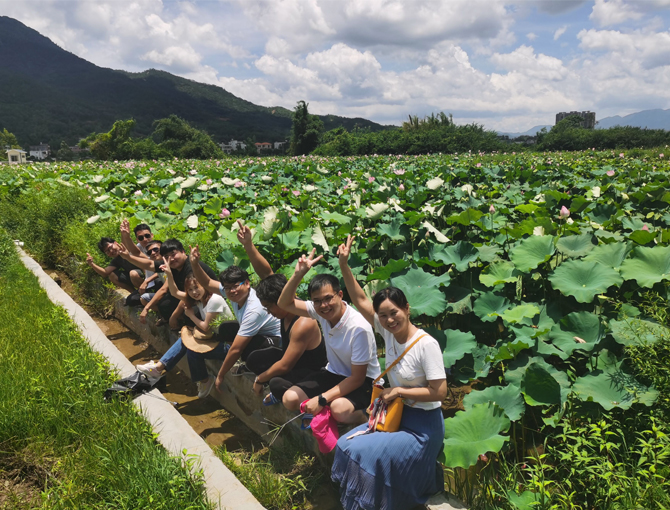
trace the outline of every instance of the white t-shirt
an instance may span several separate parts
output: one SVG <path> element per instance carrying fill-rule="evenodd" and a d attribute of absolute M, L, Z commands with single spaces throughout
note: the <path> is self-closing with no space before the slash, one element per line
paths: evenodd
<path fill-rule="evenodd" d="M 211 313 L 220 314 L 225 312 L 228 308 L 224 298 L 217 294 L 213 294 L 210 298 L 206 305 L 203 308 L 202 302 L 197 302 L 193 308 L 198 310 L 203 321 L 206 319 L 206 314 Z"/>
<path fill-rule="evenodd" d="M 382 327 L 377 314 L 375 314 L 375 331 L 384 338 L 386 347 L 386 367 L 390 366 L 420 335 L 426 334 L 386 375 L 389 379 L 391 387 L 428 387 L 428 381 L 446 379 L 443 355 L 437 340 L 420 329 L 404 344 L 399 344 L 392 333 Z M 417 402 L 410 399 L 405 399 L 406 403 L 414 407 L 429 410 L 435 409 L 441 406 L 441 402 Z"/>
<path fill-rule="evenodd" d="M 279 337 L 281 336 L 281 331 L 280 320 L 268 313 L 257 297 L 254 289 L 250 288 L 249 296 L 242 307 L 232 301 L 233 311 L 240 325 L 237 336 L 252 337 L 256 335 L 261 335 Z M 225 292 L 222 284 L 219 285 L 222 296 Z"/>
<path fill-rule="evenodd" d="M 135 244 L 137 245 L 136 246 L 140 251 L 142 253 L 148 257 L 148 253 L 146 248 L 140 243 L 139 242 Z M 147 279 L 153 275 L 155 271 L 148 270 L 144 270 L 145 278 L 146 279 Z M 161 279 L 161 277 L 158 278 L 149 283 L 148 287 L 150 288 L 154 286 L 154 282 L 159 281 L 159 280 L 163 282 L 165 281 Z"/>
<path fill-rule="evenodd" d="M 374 333 L 370 325 L 360 313 L 352 307 L 346 304 L 345 312 L 340 320 L 333 328 L 327 320 L 317 314 L 312 301 L 306 301 L 307 310 L 310 316 L 319 322 L 324 336 L 328 362 L 326 369 L 332 373 L 347 377 L 351 376 L 351 365 L 367 365 L 366 376 L 374 379 L 380 375 L 381 371 L 377 357 Z"/>

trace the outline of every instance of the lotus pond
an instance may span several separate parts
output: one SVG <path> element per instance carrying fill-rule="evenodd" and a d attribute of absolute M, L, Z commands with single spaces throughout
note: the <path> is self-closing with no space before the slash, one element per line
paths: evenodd
<path fill-rule="evenodd" d="M 120 218 L 152 225 L 158 238 L 177 237 L 187 244 L 201 244 L 205 260 L 221 271 L 233 263 L 252 271 L 235 234 L 239 218 L 255 230 L 255 242 L 275 270 L 290 276 L 296 257 L 314 248 L 327 259 L 309 273 L 298 291 L 304 293 L 311 276 L 326 271 L 340 276 L 335 249 L 350 234 L 357 236 L 350 264 L 369 295 L 391 283 L 407 294 L 415 321 L 441 342 L 450 385 L 468 387 L 461 410 L 446 417 L 443 463 L 449 473 L 451 489 L 475 508 L 635 508 L 639 504 L 667 505 L 670 448 L 667 422 L 670 412 L 667 375 L 656 370 L 670 362 L 667 304 L 670 275 L 670 168 L 662 151 L 620 153 L 588 151 L 579 153 L 407 156 L 343 158 L 269 158 L 186 161 L 36 164 L 0 170 L 0 200 L 5 228 L 17 233 L 35 196 L 76 196 L 84 212 L 59 229 L 59 257 L 92 253 L 99 236 L 117 232 Z"/>

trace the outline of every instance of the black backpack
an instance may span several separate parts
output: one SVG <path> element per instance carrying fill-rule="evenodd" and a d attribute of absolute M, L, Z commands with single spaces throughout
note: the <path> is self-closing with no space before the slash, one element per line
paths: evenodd
<path fill-rule="evenodd" d="M 164 377 L 152 385 L 146 375 L 138 371 L 133 374 L 117 381 L 113 383 L 111 387 L 106 390 L 104 396 L 104 400 L 109 400 L 114 397 L 134 398 L 150 391 L 156 387 L 160 390 L 164 390 L 166 386 L 165 378 Z"/>

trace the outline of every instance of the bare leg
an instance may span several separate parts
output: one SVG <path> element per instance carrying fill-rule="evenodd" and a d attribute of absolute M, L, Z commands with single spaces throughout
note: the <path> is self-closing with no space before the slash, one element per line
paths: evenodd
<path fill-rule="evenodd" d="M 135 270 L 131 270 L 129 274 L 130 274 L 130 278 L 132 283 L 135 288 L 139 288 L 142 283 L 144 282 L 144 278 Z"/>
<path fill-rule="evenodd" d="M 358 424 L 366 422 L 365 414 L 362 411 L 354 409 L 354 405 L 347 398 L 338 398 L 330 403 L 331 412 L 338 423 Z"/>
<path fill-rule="evenodd" d="M 282 400 L 283 404 L 287 409 L 295 411 L 299 410 L 301 403 L 309 398 L 302 389 L 297 386 L 291 386 L 285 393 Z"/>

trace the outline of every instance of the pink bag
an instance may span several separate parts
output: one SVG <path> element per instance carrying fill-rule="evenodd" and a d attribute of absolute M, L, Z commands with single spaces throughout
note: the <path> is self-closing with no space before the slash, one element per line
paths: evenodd
<path fill-rule="evenodd" d="M 324 406 L 320 412 L 313 417 L 310 424 L 313 436 L 316 438 L 321 453 L 328 453 L 334 449 L 337 443 L 339 436 L 339 432 L 337 422 L 331 413 L 329 406 Z M 305 412 L 304 407 L 307 401 L 301 404 L 300 408 L 301 412 Z"/>

